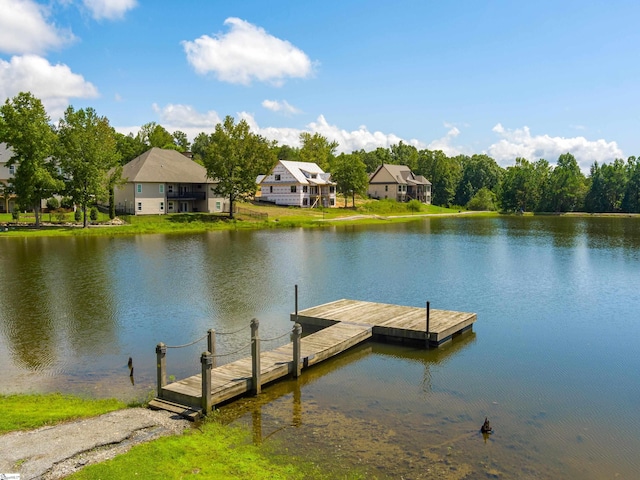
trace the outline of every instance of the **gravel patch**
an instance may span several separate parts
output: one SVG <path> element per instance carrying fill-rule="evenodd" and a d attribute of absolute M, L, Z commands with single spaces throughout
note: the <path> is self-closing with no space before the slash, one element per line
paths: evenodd
<path fill-rule="evenodd" d="M 19 473 L 21 480 L 40 479 L 50 480 L 63 478 L 89 465 L 107 460 L 127 451 L 134 445 L 150 441 L 163 436 L 180 434 L 192 424 L 188 421 L 167 411 L 154 411 L 143 408 L 132 408 L 117 411 L 95 417 L 27 431 L 13 432 L 0 436 L 0 473 Z"/>

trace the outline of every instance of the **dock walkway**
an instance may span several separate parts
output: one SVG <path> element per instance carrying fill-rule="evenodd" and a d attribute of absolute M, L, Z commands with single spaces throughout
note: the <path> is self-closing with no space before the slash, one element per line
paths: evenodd
<path fill-rule="evenodd" d="M 299 368 L 294 361 L 294 342 L 266 352 L 260 352 L 258 363 L 250 356 L 225 365 L 210 369 L 210 375 L 205 373 L 205 381 L 210 383 L 210 398 L 206 399 L 209 406 L 213 407 L 251 392 L 259 392 L 261 386 L 292 375 L 297 376 L 296 368 L 304 369 L 323 361 L 371 338 L 381 341 L 407 341 L 428 346 L 438 346 L 460 333 L 470 330 L 476 319 L 476 314 L 342 299 L 291 314 L 291 320 L 307 328 L 319 330 L 299 340 Z M 192 419 L 203 411 L 203 375 L 199 374 L 165 385 L 159 385 L 157 398 L 150 402 L 150 407 L 172 411 Z M 254 368 L 259 368 L 260 373 L 257 377 Z M 254 385 L 254 378 L 258 378 L 258 385 Z"/>

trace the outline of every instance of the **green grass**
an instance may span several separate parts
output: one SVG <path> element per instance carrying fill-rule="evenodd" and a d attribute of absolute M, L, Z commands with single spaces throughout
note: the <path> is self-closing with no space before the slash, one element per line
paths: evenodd
<path fill-rule="evenodd" d="M 121 401 L 110 399 L 105 400 L 87 399 L 69 395 L 53 394 L 42 395 L 38 394 L 28 395 L 20 394 L 18 395 L 0 395 L 0 405 L 2 413 L 0 417 L 0 434 L 17 430 L 26 430 L 70 420 L 94 416 L 124 408 L 128 406 Z"/>
<path fill-rule="evenodd" d="M 126 454 L 103 463 L 88 466 L 70 477 L 72 479 L 180 479 L 193 476 L 205 479 L 311 479 L 343 478 L 348 479 L 365 478 L 355 473 L 342 473 L 337 476 L 328 474 L 315 464 L 306 460 L 275 453 L 268 445 L 253 445 L 250 433 L 243 428 L 226 426 L 211 420 L 202 424 L 199 428 L 190 430 L 179 436 L 164 437 L 152 442 L 135 446 Z"/>
<path fill-rule="evenodd" d="M 384 222 L 393 223 L 408 221 L 426 214 L 441 214 L 446 215 L 457 214 L 460 210 L 428 205 L 420 205 L 420 211 L 412 211 L 406 204 L 388 200 L 364 200 L 358 199 L 356 208 L 318 208 L 308 209 L 267 205 L 239 204 L 244 210 L 268 215 L 267 220 L 244 213 L 237 214 L 233 220 L 223 215 L 197 213 L 161 215 L 127 216 L 121 217 L 127 224 L 118 226 L 108 225 L 95 225 L 85 229 L 78 226 L 49 225 L 36 229 L 32 226 L 34 214 L 22 214 L 19 222 L 31 224 L 19 226 L 10 225 L 7 231 L 0 231 L 0 236 L 6 237 L 81 236 L 113 236 L 147 234 L 201 233 L 214 230 L 311 227 L 325 227 L 340 219 L 340 225 Z M 10 214 L 0 214 L 0 225 L 13 221 Z M 101 213 L 98 223 L 107 221 L 108 217 Z M 372 217 L 368 219 L 348 219 L 363 215 Z M 48 222 L 48 214 L 43 214 L 43 221 Z M 68 213 L 70 223 L 73 214 Z"/>

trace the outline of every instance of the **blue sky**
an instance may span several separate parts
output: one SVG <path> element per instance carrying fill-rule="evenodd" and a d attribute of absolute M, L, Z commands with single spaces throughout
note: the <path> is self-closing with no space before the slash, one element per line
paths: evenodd
<path fill-rule="evenodd" d="M 136 133 L 141 125 L 154 121 L 170 131 L 182 130 L 192 138 L 199 132 L 210 132 L 225 115 L 246 119 L 258 134 L 297 147 L 301 131 L 317 132 L 339 143 L 339 151 L 370 150 L 404 141 L 419 148 L 440 149 L 449 154 L 487 153 L 504 166 L 512 165 L 517 156 L 554 163 L 562 152 L 572 152 L 586 172 L 595 159 L 601 163 L 640 154 L 640 1 L 410 1 L 203 1 L 87 0 L 0 0 L 0 101 L 27 89 L 42 99 L 55 122 L 69 103 L 76 108 L 92 107 L 122 133 Z"/>

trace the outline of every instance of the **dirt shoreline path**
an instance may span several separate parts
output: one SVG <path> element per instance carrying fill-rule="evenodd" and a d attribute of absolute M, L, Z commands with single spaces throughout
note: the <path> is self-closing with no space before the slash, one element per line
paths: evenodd
<path fill-rule="evenodd" d="M 143 408 L 129 408 L 94 417 L 28 431 L 13 432 L 0 436 L 0 473 L 19 473 L 21 480 L 40 479 L 50 480 L 63 478 L 89 465 L 107 460 L 127 451 L 134 445 L 156 439 L 163 436 L 178 434 L 191 426 L 190 422 L 166 411 L 155 411 Z"/>

